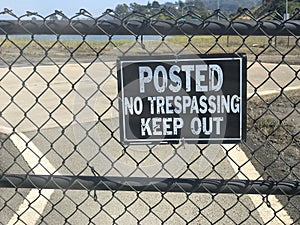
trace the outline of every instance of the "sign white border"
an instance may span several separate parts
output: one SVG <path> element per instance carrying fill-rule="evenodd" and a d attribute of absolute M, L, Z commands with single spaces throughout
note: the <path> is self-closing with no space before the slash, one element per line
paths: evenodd
<path fill-rule="evenodd" d="M 232 138 L 200 138 L 202 139 L 197 138 L 174 138 L 154 139 L 150 138 L 148 142 L 147 139 L 129 139 L 126 137 L 125 114 L 125 110 L 123 102 L 122 103 L 123 132 L 124 136 L 124 140 L 125 142 L 129 142 L 134 145 L 134 142 L 138 144 L 152 144 L 152 142 L 159 142 L 161 143 L 173 141 L 181 141 L 184 139 L 184 141 L 220 141 L 240 141 L 244 138 L 242 137 L 243 131 L 243 123 L 242 119 L 243 115 L 243 100 L 242 96 L 243 96 L 242 90 L 243 80 L 243 71 L 242 64 L 243 58 L 241 57 L 216 58 L 218 57 L 214 58 L 192 58 L 186 59 L 188 58 L 180 59 L 173 59 L 159 60 L 159 62 L 175 62 L 200 61 L 204 61 L 221 60 L 219 61 L 232 60 L 230 61 L 236 60 L 240 61 L 240 134 L 239 138 L 234 137 Z M 136 60 L 120 61 L 121 88 L 121 100 L 123 101 L 125 96 L 124 92 L 123 71 L 123 64 L 144 62 L 158 62 L 158 59 L 152 59 L 146 60 L 148 59 L 144 60 Z"/>

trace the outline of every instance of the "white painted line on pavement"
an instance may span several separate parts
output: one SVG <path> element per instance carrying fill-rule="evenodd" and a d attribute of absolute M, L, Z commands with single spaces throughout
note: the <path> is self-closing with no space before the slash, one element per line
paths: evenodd
<path fill-rule="evenodd" d="M 264 223 L 273 224 L 292 224 L 293 221 L 275 195 L 269 195 L 267 200 L 271 203 L 271 208 L 267 206 L 267 205 L 263 200 L 262 195 L 256 194 L 250 194 L 249 196 L 254 205 L 258 212 Z M 223 144 L 223 150 L 227 149 L 228 151 L 230 148 L 229 154 L 230 158 L 228 160 L 237 175 L 238 179 L 262 180 L 261 176 L 244 152 L 238 145 L 234 146 L 235 145 Z M 239 168 L 238 165 L 244 165 Z"/>
<path fill-rule="evenodd" d="M 36 224 L 44 210 L 50 198 L 54 191 L 53 189 L 44 189 L 40 190 L 36 189 L 32 189 L 26 197 L 23 202 L 19 207 L 17 211 L 13 216 L 8 223 L 8 225 Z M 42 153 L 26 135 L 22 133 L 15 133 L 10 136 L 11 140 L 17 148 L 22 154 L 23 157 L 35 174 L 44 175 L 55 174 L 59 175 L 59 174 L 54 167 Z"/>
<path fill-rule="evenodd" d="M 0 125 L 0 133 L 2 133 L 8 135 L 12 133 L 13 131 L 13 129 L 11 128 L 5 127 Z"/>
<path fill-rule="evenodd" d="M 45 189 L 41 190 L 36 189 L 32 189 L 19 207 L 18 211 L 11 219 L 7 225 L 18 224 L 36 224 L 40 217 L 44 209 L 54 190 Z M 10 138 L 15 145 L 22 154 L 23 157 L 35 174 L 53 174 L 55 170 L 54 166 L 49 161 L 31 141 L 27 136 L 20 132 L 10 135 Z M 269 221 L 273 218 L 272 222 L 268 224 L 284 224 L 276 217 L 279 217 L 286 224 L 291 224 L 294 222 L 283 207 L 283 206 L 274 195 L 270 195 L 268 198 L 272 208 L 267 207 L 265 203 L 263 204 L 262 195 L 249 195 L 258 212 L 265 223 Z M 237 174 L 239 179 L 249 179 L 253 180 L 258 179 L 262 179 L 260 175 L 243 151 L 237 146 L 230 150 L 230 156 L 232 160 L 229 159 L 230 164 Z M 260 95 L 267 95 L 280 93 L 280 90 L 270 90 L 268 91 L 263 91 L 257 93 Z M 14 131 L 10 128 L 0 126 L 0 133 L 10 134 Z M 283 91 L 287 91 L 300 89 L 300 86 L 286 87 Z M 223 145 L 224 148 L 229 149 L 231 145 Z M 243 165 L 240 169 L 236 164 Z M 245 175 L 244 175 L 238 171 L 242 171 Z M 274 212 L 277 212 L 274 218 Z M 38 161 L 42 158 L 42 161 Z M 59 174 L 57 171 L 55 174 Z"/>
<path fill-rule="evenodd" d="M 260 96 L 263 96 L 275 94 L 279 94 L 281 91 L 281 89 L 277 89 L 275 90 L 271 90 L 259 91 L 261 90 L 256 91 L 256 94 Z M 288 87 L 284 88 L 284 92 L 288 91 L 299 90 L 300 88 L 300 86 L 291 86 L 293 87 Z M 255 93 L 251 91 L 247 93 L 249 94 L 247 95 L 251 95 Z"/>

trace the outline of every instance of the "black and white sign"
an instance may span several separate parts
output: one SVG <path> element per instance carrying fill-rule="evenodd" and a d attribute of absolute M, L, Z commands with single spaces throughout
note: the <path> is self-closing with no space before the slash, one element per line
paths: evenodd
<path fill-rule="evenodd" d="M 139 144 L 172 143 L 180 141 L 191 143 L 237 143 L 244 139 L 246 134 L 246 56 L 242 54 L 212 54 L 210 55 L 188 55 L 177 58 L 173 56 L 135 57 L 122 57 L 118 59 L 118 79 L 119 97 L 120 127 L 121 141 L 127 144 Z"/>

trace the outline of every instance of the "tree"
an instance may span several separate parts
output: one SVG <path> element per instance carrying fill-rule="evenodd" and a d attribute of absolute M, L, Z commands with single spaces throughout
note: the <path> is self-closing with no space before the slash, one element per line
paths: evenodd
<path fill-rule="evenodd" d="M 206 8 L 203 2 L 201 1 L 203 0 L 196 0 L 192 1 L 194 6 L 199 10 L 203 11 L 207 9 Z"/>
<path fill-rule="evenodd" d="M 129 14 L 129 8 L 127 4 L 123 3 L 124 4 L 118 4 L 115 9 L 115 12 L 123 18 L 127 15 Z"/>
<path fill-rule="evenodd" d="M 178 4 L 181 10 L 185 5 L 185 3 L 183 1 L 179 0 Z"/>
<path fill-rule="evenodd" d="M 58 20 L 58 19 L 57 15 L 54 14 L 50 16 L 49 19 L 52 20 Z"/>
<path fill-rule="evenodd" d="M 146 11 L 144 10 L 147 10 L 147 6 L 146 5 L 142 5 L 135 3 L 130 3 L 130 8 L 133 12 L 134 11 L 142 13 Z"/>
<path fill-rule="evenodd" d="M 257 17 L 258 16 L 261 16 L 271 11 L 275 11 L 275 10 L 282 16 L 278 16 L 278 19 L 282 19 L 284 14 L 286 13 L 286 1 L 284 0 L 279 0 L 281 1 L 275 0 L 263 0 L 262 5 L 261 7 L 257 9 L 255 13 Z M 300 6 L 299 0 L 289 0 L 288 10 L 290 14 L 294 12 L 296 8 L 299 8 Z M 298 18 L 299 17 L 294 17 L 294 19 Z"/>
<path fill-rule="evenodd" d="M 152 8 L 160 8 L 160 5 L 158 1 L 153 1 L 152 6 Z"/>

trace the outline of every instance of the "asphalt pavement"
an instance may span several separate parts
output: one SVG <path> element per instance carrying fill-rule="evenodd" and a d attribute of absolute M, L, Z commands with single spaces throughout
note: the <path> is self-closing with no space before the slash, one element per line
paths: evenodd
<path fill-rule="evenodd" d="M 0 122 L 1 129 L 15 127 L 15 133 L 22 133 L 30 140 L 60 174 L 67 175 L 93 175 L 91 166 L 101 175 L 112 176 L 153 176 L 163 178 L 173 176 L 209 178 L 239 178 L 237 171 L 228 157 L 226 149 L 220 145 L 161 145 L 153 147 L 143 146 L 130 146 L 124 154 L 124 149 L 118 142 L 119 137 L 118 128 L 119 124 L 118 116 L 116 68 L 114 62 L 110 62 L 105 65 L 97 62 L 85 70 L 82 66 L 74 64 L 67 65 L 61 70 L 54 66 L 39 66 L 35 72 L 32 67 L 15 67 L 10 71 L 6 68 L 0 68 L 0 74 L 7 74 L 1 81 Z M 35 223 L 61 224 L 67 222 L 71 224 L 88 224 L 90 217 L 95 224 L 110 224 L 114 222 L 121 224 L 135 224 L 137 218 L 146 224 L 159 224 L 161 220 L 168 219 L 169 224 L 179 224 L 184 222 L 180 215 L 187 220 L 191 220 L 196 217 L 193 224 L 209 224 L 221 218 L 223 224 L 240 223 L 246 219 L 246 224 L 264 223 L 272 214 L 272 210 L 267 207 L 261 196 L 257 196 L 265 211 L 256 209 L 258 207 L 251 195 L 220 194 L 216 196 L 210 194 L 158 193 L 113 192 L 105 191 L 89 192 L 85 190 L 76 191 L 66 190 L 56 190 L 51 194 L 47 205 L 43 208 L 36 208 L 44 218 L 41 222 L 41 217 Z M 299 66 L 290 67 L 283 65 L 277 68 L 275 64 L 257 64 L 249 64 L 248 75 L 248 96 L 253 95 L 255 87 L 259 87 L 255 93 L 264 94 L 280 90 L 280 86 L 288 86 L 288 88 L 300 88 L 300 80 L 295 78 L 295 70 L 299 70 Z M 1 170 L 8 169 L 6 173 L 25 173 L 31 170 L 22 155 L 20 150 L 3 134 L 1 138 L 5 144 L 1 150 Z M 24 197 L 28 195 L 29 190 L 19 190 L 17 195 L 13 189 L 6 189 L 1 193 L 0 205 L 9 204 L 12 210 L 0 212 L 0 222 L 7 225 L 13 215 L 13 210 L 17 211 Z M 179 213 L 168 218 L 175 211 Z M 17 155 L 17 163 L 12 162 Z M 188 169 L 186 162 L 192 163 Z M 101 123 L 97 115 L 101 115 Z M 223 211 L 227 210 L 225 217 Z M 229 150 L 233 152 L 239 150 Z"/>

